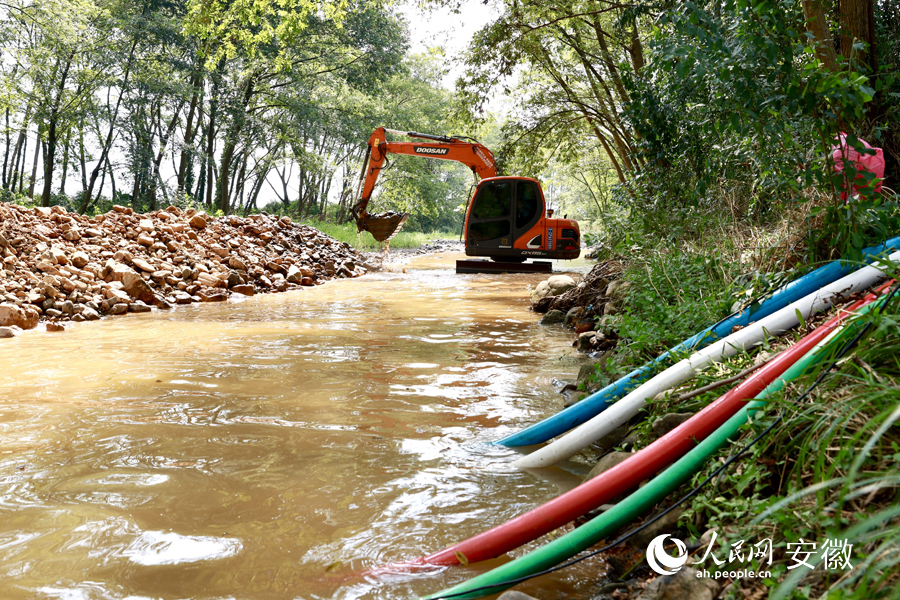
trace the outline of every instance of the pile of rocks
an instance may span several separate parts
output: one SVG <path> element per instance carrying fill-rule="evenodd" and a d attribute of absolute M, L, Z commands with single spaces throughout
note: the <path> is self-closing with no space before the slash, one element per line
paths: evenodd
<path fill-rule="evenodd" d="M 31 329 L 42 319 L 49 321 L 48 330 L 59 329 L 57 322 L 95 320 L 107 315 L 150 311 L 152 306 L 169 309 L 172 305 L 226 300 L 233 292 L 249 296 L 259 292 L 275 292 L 315 285 L 336 277 L 357 277 L 373 267 L 346 243 L 341 243 L 308 226 L 293 224 L 290 219 L 266 214 L 212 218 L 201 212 L 173 207 L 146 214 L 135 214 L 131 208 L 115 206 L 113 211 L 91 218 L 68 212 L 61 206 L 32 208 L 0 203 L 0 329 L 0 338 L 15 335 L 19 329 Z"/>
<path fill-rule="evenodd" d="M 605 333 L 597 330 L 599 324 L 618 313 L 618 304 L 629 284 L 619 279 L 622 269 L 621 263 L 613 261 L 606 261 L 597 265 L 578 283 L 566 275 L 554 276 L 539 284 L 532 295 L 532 308 L 537 312 L 546 313 L 540 323 L 545 324 L 560 324 L 573 328 L 578 337 L 573 345 L 583 352 L 606 351 L 616 346 L 618 336 L 611 327 Z"/>

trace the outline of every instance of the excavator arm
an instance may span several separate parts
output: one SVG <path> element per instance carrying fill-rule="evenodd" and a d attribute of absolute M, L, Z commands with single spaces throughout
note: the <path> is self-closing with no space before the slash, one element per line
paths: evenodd
<path fill-rule="evenodd" d="M 369 231 L 377 241 L 387 241 L 399 231 L 409 214 L 405 213 L 399 214 L 371 215 L 366 211 L 377 181 L 386 163 L 388 154 L 397 154 L 460 162 L 468 166 L 479 180 L 498 175 L 493 155 L 489 149 L 477 142 L 464 140 L 460 138 L 391 130 L 382 127 L 375 130 L 370 137 L 358 187 L 357 201 L 351 210 L 359 231 Z M 422 142 L 406 142 L 386 141 L 387 132 L 428 141 Z"/>

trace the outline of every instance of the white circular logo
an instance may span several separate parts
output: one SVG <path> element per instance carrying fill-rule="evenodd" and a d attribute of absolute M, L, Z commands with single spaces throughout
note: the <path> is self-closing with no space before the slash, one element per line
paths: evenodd
<path fill-rule="evenodd" d="M 684 542 L 676 538 L 670 538 L 676 546 L 678 552 L 677 556 L 673 556 L 667 553 L 663 546 L 669 535 L 663 534 L 653 539 L 648 546 L 646 553 L 648 564 L 656 573 L 663 575 L 671 575 L 677 573 L 686 562 L 688 557 L 687 549 Z"/>

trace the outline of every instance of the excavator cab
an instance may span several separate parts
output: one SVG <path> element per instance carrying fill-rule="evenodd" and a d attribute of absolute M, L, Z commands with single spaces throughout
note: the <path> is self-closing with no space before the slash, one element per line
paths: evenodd
<path fill-rule="evenodd" d="M 497 261 L 510 262 L 521 262 L 533 257 L 569 259 L 578 257 L 580 253 L 580 233 L 577 222 L 573 220 L 551 218 L 553 211 L 548 211 L 540 184 L 537 180 L 523 177 L 491 177 L 481 181 L 472 196 L 465 223 L 466 254 L 470 256 L 487 256 Z"/>

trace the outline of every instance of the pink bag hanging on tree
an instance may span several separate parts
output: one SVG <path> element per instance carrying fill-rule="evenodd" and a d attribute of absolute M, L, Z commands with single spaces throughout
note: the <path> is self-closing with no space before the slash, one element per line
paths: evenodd
<path fill-rule="evenodd" d="M 849 166 L 858 171 L 853 181 L 863 179 L 862 171 L 874 174 L 874 192 L 880 192 L 885 171 L 885 162 L 882 148 L 873 147 L 863 140 L 859 140 L 866 148 L 875 150 L 876 154 L 861 154 L 846 142 L 847 135 L 842 132 L 839 136 L 839 145 L 832 146 L 832 156 L 836 172 L 842 173 L 844 169 L 844 160 L 849 161 Z M 861 182 L 861 185 L 852 185 L 854 194 L 867 187 L 866 182 Z M 841 200 L 846 200 L 848 193 L 844 182 L 844 189 L 841 195 Z"/>

